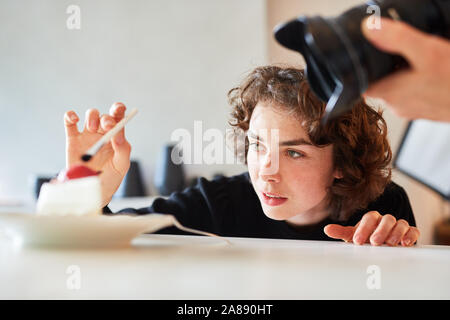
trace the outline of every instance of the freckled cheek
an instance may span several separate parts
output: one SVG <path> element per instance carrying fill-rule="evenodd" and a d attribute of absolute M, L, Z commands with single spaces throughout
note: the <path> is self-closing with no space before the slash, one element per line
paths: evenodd
<path fill-rule="evenodd" d="M 296 171 L 292 170 L 291 174 L 285 174 L 284 183 L 288 185 L 289 190 L 292 190 L 294 194 L 303 199 L 315 201 L 315 199 L 322 199 L 327 193 L 327 189 L 329 185 L 329 180 L 327 175 L 324 175 L 319 171 L 313 168 L 305 168 L 301 169 L 297 168 Z"/>

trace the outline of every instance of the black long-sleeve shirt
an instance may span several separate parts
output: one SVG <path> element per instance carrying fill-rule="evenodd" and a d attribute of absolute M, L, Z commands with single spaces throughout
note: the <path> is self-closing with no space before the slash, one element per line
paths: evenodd
<path fill-rule="evenodd" d="M 233 237 L 273 238 L 284 239 L 323 240 L 332 240 L 323 231 L 324 226 L 330 223 L 337 223 L 348 226 L 354 225 L 360 221 L 363 215 L 369 211 L 377 211 L 381 214 L 391 214 L 397 219 L 405 219 L 411 226 L 415 226 L 415 221 L 408 197 L 404 189 L 392 182 L 386 188 L 383 194 L 365 208 L 356 212 L 346 221 L 340 223 L 328 218 L 316 224 L 294 228 L 284 221 L 279 221 L 268 218 L 263 212 L 260 201 L 251 184 L 248 172 L 230 177 L 218 177 L 211 181 L 204 178 L 199 178 L 195 186 L 187 188 L 183 191 L 173 193 L 168 199 L 160 198 L 155 199 L 151 206 L 137 209 L 133 208 L 122 209 L 117 213 L 133 213 L 137 214 L 164 213 L 174 215 L 181 224 L 188 227 L 217 234 L 222 236 Z M 171 227 L 159 231 L 158 233 L 181 234 L 187 233 Z M 113 214 L 109 208 L 105 207 L 102 211 L 106 214 Z"/>

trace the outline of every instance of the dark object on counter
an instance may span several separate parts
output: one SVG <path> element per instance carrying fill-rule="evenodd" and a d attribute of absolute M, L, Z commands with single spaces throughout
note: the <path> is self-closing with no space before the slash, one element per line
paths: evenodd
<path fill-rule="evenodd" d="M 154 184 L 160 195 L 167 196 L 176 191 L 181 191 L 185 186 L 185 176 L 183 164 L 181 161 L 180 155 L 181 149 L 180 151 L 176 145 L 168 144 L 163 147 L 160 156 L 157 163 L 156 168 L 154 179 Z M 174 161 L 172 161 L 172 156 Z"/>
<path fill-rule="evenodd" d="M 130 167 L 125 177 L 115 195 L 117 197 L 140 197 L 147 196 L 146 189 L 144 185 L 140 168 L 139 162 L 133 159 L 130 163 Z"/>
<path fill-rule="evenodd" d="M 46 176 L 37 176 L 34 178 L 33 185 L 33 192 L 36 200 L 37 199 L 38 199 L 42 185 L 45 183 L 50 182 L 51 178 L 52 179 L 56 177 Z"/>

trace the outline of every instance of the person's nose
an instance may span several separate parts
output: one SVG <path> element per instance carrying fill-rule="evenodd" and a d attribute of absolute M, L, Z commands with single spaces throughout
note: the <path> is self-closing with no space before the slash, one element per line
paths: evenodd
<path fill-rule="evenodd" d="M 278 174 L 264 175 L 266 174 L 260 174 L 261 180 L 267 183 L 278 183 L 280 182 L 280 178 Z"/>
<path fill-rule="evenodd" d="M 281 180 L 278 157 L 276 154 L 275 156 L 269 152 L 265 154 L 265 155 L 261 160 L 261 161 L 259 169 L 259 175 L 264 182 L 279 183 Z"/>

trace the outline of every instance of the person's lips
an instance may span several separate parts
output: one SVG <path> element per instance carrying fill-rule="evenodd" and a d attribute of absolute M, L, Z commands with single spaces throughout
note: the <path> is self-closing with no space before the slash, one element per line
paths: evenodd
<path fill-rule="evenodd" d="M 261 192 L 267 196 L 279 198 L 287 198 L 278 193 L 268 192 L 263 191 Z"/>
<path fill-rule="evenodd" d="M 276 206 L 280 205 L 284 203 L 289 199 L 287 198 L 275 193 L 271 193 L 262 191 L 261 193 L 262 193 L 263 202 L 268 205 L 272 206 Z"/>

